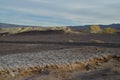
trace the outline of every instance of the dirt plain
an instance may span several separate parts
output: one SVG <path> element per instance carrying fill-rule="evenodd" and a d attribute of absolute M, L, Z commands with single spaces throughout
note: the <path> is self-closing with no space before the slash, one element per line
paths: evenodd
<path fill-rule="evenodd" d="M 30 32 L 19 33 L 19 34 L 5 35 L 1 35 L 0 38 L 0 54 L 1 58 L 3 56 L 17 54 L 19 53 L 24 55 L 25 53 L 29 54 L 30 53 L 35 53 L 37 54 L 39 52 L 53 50 L 51 51 L 58 50 L 62 50 L 64 51 L 66 49 L 71 52 L 80 54 L 85 53 L 89 54 L 90 53 L 99 53 L 97 52 L 105 53 L 109 53 L 114 54 L 114 53 L 118 54 L 113 56 L 116 58 L 107 59 L 107 61 L 104 61 L 99 65 L 95 68 L 96 64 L 89 64 L 92 65 L 92 68 L 86 67 L 86 66 L 80 70 L 81 69 L 73 70 L 74 71 L 65 69 L 67 70 L 53 69 L 52 70 L 48 68 L 43 71 L 36 71 L 29 75 L 25 74 L 27 75 L 16 77 L 10 77 L 8 80 L 120 80 L 120 39 L 120 35 L 118 34 L 93 34 L 89 33 L 75 34 L 65 33 L 62 31 L 57 32 L 57 34 L 55 31 L 49 32 L 32 31 L 28 31 Z M 7 79 L 3 79 L 4 80 L 6 80 Z"/>

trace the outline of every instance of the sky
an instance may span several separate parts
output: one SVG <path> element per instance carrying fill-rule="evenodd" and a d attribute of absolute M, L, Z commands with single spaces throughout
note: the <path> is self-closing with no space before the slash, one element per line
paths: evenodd
<path fill-rule="evenodd" d="M 120 0 L 0 0 L 0 23 L 9 23 L 23 25 L 28 25 L 45 26 L 73 26 L 80 25 L 97 24 L 105 24 L 120 23 Z"/>

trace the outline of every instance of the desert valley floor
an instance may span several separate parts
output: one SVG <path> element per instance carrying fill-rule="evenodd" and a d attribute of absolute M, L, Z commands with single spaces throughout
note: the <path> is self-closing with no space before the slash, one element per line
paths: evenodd
<path fill-rule="evenodd" d="M 8 35 L 1 35 L 0 38 L 0 80 L 120 80 L 120 34 L 93 34 L 89 33 L 81 34 L 73 34 L 61 32 L 55 33 L 57 32 L 52 32 L 28 31 L 30 32 L 25 32 L 16 34 Z"/>

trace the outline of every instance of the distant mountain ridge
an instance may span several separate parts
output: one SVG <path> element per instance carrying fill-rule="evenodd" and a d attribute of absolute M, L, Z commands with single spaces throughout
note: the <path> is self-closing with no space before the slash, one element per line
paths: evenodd
<path fill-rule="evenodd" d="M 108 27 L 120 29 L 120 24 L 112 24 L 108 25 L 97 25 L 100 26 L 102 28 L 107 28 Z M 82 26 L 70 26 L 68 27 L 75 28 L 82 28 L 80 29 L 87 28 L 88 28 L 92 25 L 84 25 Z M 93 25 L 94 25 L 94 24 L 93 23 Z"/>
<path fill-rule="evenodd" d="M 23 25 L 11 24 L 5 23 L 0 23 L 0 28 L 11 27 L 26 27 Z"/>
<path fill-rule="evenodd" d="M 4 23 L 0 23 L 0 28 L 11 27 L 29 27 L 26 25 L 22 25 L 12 24 Z M 105 25 L 97 25 L 100 26 L 102 28 L 111 27 L 112 28 L 116 28 L 120 29 L 120 22 L 119 24 L 115 24 Z M 92 25 L 84 25 L 82 26 L 68 26 L 66 27 L 75 28 L 82 28 L 80 29 L 87 28 L 88 28 Z M 28 26 L 31 27 L 36 27 L 34 26 Z M 41 25 L 40 27 L 42 27 Z M 93 25 L 94 25 L 94 24 L 93 23 Z M 37 25 L 37 27 L 38 27 L 38 26 Z M 58 25 L 58 27 L 59 27 L 59 26 Z"/>

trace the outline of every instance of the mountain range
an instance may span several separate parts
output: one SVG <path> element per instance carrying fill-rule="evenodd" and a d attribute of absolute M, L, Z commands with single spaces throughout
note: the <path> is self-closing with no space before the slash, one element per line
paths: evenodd
<path fill-rule="evenodd" d="M 10 24 L 6 23 L 0 23 L 0 28 L 10 27 L 8 28 L 13 27 L 29 27 L 25 25 Z M 102 28 L 111 27 L 112 28 L 116 28 L 120 29 L 120 22 L 119 24 L 115 24 L 103 25 L 97 25 L 100 26 Z M 74 28 L 85 29 L 83 28 L 88 28 L 92 25 L 84 25 L 80 26 L 68 26 L 66 27 Z M 39 27 L 39 26 L 28 26 L 31 27 Z M 43 26 L 40 26 L 40 28 L 41 27 Z M 94 24 L 93 23 L 93 25 L 94 25 Z"/>

